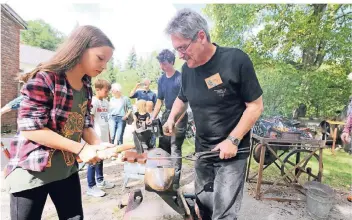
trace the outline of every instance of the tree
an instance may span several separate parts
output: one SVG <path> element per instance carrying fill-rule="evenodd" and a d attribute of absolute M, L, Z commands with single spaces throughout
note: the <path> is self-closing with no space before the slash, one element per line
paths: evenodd
<path fill-rule="evenodd" d="M 136 69 L 137 65 L 137 55 L 134 47 L 133 47 L 128 57 L 126 65 L 126 69 Z"/>
<path fill-rule="evenodd" d="M 21 32 L 21 41 L 24 45 L 25 44 L 53 51 L 55 51 L 59 45 L 64 41 L 65 35 L 61 32 L 57 30 L 43 20 L 29 20 L 31 21 L 27 21 L 28 26 L 27 30 Z"/>
<path fill-rule="evenodd" d="M 346 103 L 351 92 L 351 83 L 347 81 L 347 74 L 352 71 L 350 46 L 352 38 L 350 33 L 352 18 L 351 5 L 330 5 L 325 4 L 315 5 L 292 5 L 288 4 L 272 5 L 219 5 L 213 4 L 206 6 L 204 11 L 214 22 L 214 26 L 211 32 L 212 40 L 224 46 L 238 47 L 249 54 L 257 71 L 258 78 L 264 91 L 263 97 L 265 105 L 265 115 L 272 115 L 279 114 L 290 116 L 293 110 L 301 103 L 305 104 L 308 108 L 308 116 L 327 117 L 334 116 L 337 110 L 341 110 Z"/>
<path fill-rule="evenodd" d="M 222 5 L 211 4 L 206 6 L 205 12 L 215 23 L 212 33 L 213 39 L 221 44 L 243 48 L 247 44 L 249 51 L 254 50 L 263 57 L 274 58 L 294 65 L 296 69 L 314 70 L 318 69 L 323 63 L 335 63 L 343 67 L 347 74 L 351 71 L 350 46 L 352 42 L 351 30 L 352 20 L 352 16 L 351 5 L 345 4 L 324 4 L 296 5 L 291 4 L 249 5 L 230 4 Z"/>

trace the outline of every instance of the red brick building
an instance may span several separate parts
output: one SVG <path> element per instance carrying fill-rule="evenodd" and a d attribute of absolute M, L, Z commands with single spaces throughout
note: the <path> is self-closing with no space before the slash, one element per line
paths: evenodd
<path fill-rule="evenodd" d="M 20 29 L 26 29 L 27 24 L 13 9 L 6 4 L 1 4 L 1 108 L 10 101 L 18 96 L 19 92 L 19 85 L 17 80 L 15 80 L 20 68 L 20 50 L 19 52 L 20 44 Z M 1 125 L 2 131 L 8 130 L 9 128 L 16 129 L 16 118 L 17 112 L 13 111 L 5 114 L 1 118 Z"/>

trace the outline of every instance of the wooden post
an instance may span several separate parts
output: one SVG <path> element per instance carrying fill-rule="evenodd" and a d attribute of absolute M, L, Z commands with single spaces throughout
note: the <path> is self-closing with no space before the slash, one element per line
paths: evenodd
<path fill-rule="evenodd" d="M 319 168 L 318 181 L 321 182 L 322 182 L 323 170 L 323 147 L 320 146 L 319 151 Z"/>
<path fill-rule="evenodd" d="M 265 158 L 266 145 L 264 143 L 261 147 L 260 161 L 259 165 L 258 176 L 256 190 L 256 199 L 259 200 L 261 195 L 261 187 L 263 171 L 263 167 Z"/>
<path fill-rule="evenodd" d="M 337 136 L 337 126 L 336 126 L 333 133 L 333 141 L 332 150 L 332 154 L 335 155 L 335 148 Z"/>

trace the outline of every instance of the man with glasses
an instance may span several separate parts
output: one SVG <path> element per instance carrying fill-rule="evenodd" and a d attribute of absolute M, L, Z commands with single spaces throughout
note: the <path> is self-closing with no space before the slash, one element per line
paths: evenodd
<path fill-rule="evenodd" d="M 186 8 L 178 12 L 168 25 L 166 31 L 170 35 L 173 46 L 178 52 L 180 58 L 186 61 L 182 68 L 181 88 L 179 94 L 174 103 L 168 119 L 164 127 L 165 134 L 171 135 L 174 129 L 176 119 L 186 111 L 188 102 L 193 112 L 196 129 L 195 152 L 214 151 L 219 152 L 219 156 L 208 158 L 200 158 L 195 163 L 195 183 L 196 203 L 199 209 L 199 213 L 203 220 L 212 219 L 237 219 L 242 200 L 246 166 L 249 154 L 248 150 L 250 145 L 250 130 L 263 111 L 262 90 L 257 79 L 253 65 L 248 55 L 239 49 L 222 47 L 210 41 L 210 37 L 206 20 L 197 13 Z"/>
<path fill-rule="evenodd" d="M 163 72 L 162 76 L 158 79 L 158 97 L 157 101 L 152 118 L 156 118 L 159 113 L 161 106 L 165 103 L 166 111 L 163 113 L 161 121 L 164 125 L 167 120 L 171 111 L 172 106 L 179 92 L 181 84 L 181 73 L 174 69 L 175 55 L 169 50 L 166 49 L 161 51 L 157 57 L 161 68 Z M 187 121 L 187 114 L 185 114 L 176 126 L 176 130 L 174 135 L 170 136 L 164 136 L 159 138 L 159 147 L 167 152 L 172 156 L 181 157 L 182 153 L 181 148 L 185 138 L 186 133 Z M 173 186 L 176 191 L 179 187 L 179 183 L 182 164 L 182 159 L 180 158 L 176 160 L 176 173 Z"/>

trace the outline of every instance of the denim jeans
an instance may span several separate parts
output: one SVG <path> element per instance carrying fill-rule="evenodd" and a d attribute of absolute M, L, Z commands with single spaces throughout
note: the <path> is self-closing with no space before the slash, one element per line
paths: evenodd
<path fill-rule="evenodd" d="M 242 203 L 244 183 L 247 159 L 242 159 L 214 161 L 209 158 L 205 158 L 199 159 L 195 162 L 195 183 L 196 201 L 199 208 L 200 214 L 203 220 L 217 220 L 221 219 L 232 220 L 236 220 Z"/>
<path fill-rule="evenodd" d="M 95 177 L 99 183 L 103 181 L 104 180 L 103 173 L 103 161 L 99 161 L 101 162 L 96 163 L 96 165 L 89 165 L 87 171 L 87 176 L 88 186 L 91 187 L 95 186 L 96 184 L 96 182 Z"/>
<path fill-rule="evenodd" d="M 118 145 L 123 144 L 123 138 L 124 132 L 126 125 L 126 121 L 122 119 L 122 116 L 118 116 L 114 115 L 109 119 L 109 123 L 110 137 L 113 144 L 116 138 L 117 142 Z"/>

